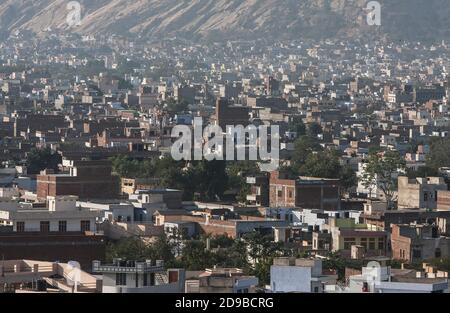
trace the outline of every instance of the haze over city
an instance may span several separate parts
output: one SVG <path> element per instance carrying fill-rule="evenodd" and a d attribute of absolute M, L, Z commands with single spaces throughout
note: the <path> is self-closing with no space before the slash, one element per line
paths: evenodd
<path fill-rule="evenodd" d="M 353 0 L 192 0 L 102 0 L 94 1 L 34 0 L 20 1 L 0 0 L 0 293 L 120 293 L 173 294 L 160 303 L 174 310 L 211 311 L 219 309 L 279 310 L 288 297 L 297 300 L 307 293 L 449 293 L 450 258 L 450 19 L 448 1 L 440 0 Z"/>

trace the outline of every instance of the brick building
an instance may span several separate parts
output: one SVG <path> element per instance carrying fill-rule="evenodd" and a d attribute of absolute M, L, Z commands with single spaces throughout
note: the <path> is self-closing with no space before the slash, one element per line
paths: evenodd
<path fill-rule="evenodd" d="M 97 234 L 93 235 L 88 233 L 76 232 L 51 232 L 47 233 L 37 232 L 25 232 L 23 233 L 11 232 L 0 233 L 0 249 L 2 256 L 5 260 L 25 259 L 55 262 L 55 261 L 64 262 L 75 261 L 79 262 L 84 270 L 90 271 L 93 260 L 105 260 L 105 241 L 103 236 Z"/>
<path fill-rule="evenodd" d="M 249 123 L 249 108 L 244 106 L 235 106 L 230 104 L 228 100 L 224 99 L 218 99 L 216 105 L 216 120 L 217 124 L 221 127 L 223 131 L 226 131 L 226 126 L 230 125 L 232 126 L 236 125 L 240 125 L 247 126 Z"/>
<path fill-rule="evenodd" d="M 393 224 L 391 237 L 392 257 L 393 259 L 405 261 L 411 263 L 434 258 L 446 257 L 450 252 L 450 238 L 440 235 L 438 227 L 434 225 L 426 224 Z"/>
<path fill-rule="evenodd" d="M 53 115 L 33 114 L 21 112 L 16 112 L 14 115 L 15 119 L 14 124 L 14 136 L 19 137 L 22 131 L 23 132 L 31 134 L 37 131 L 44 131 L 55 130 L 58 128 L 64 128 L 68 126 L 68 122 L 66 122 L 63 115 Z"/>
<path fill-rule="evenodd" d="M 299 177 L 295 179 L 289 179 L 277 172 L 272 172 L 270 176 L 269 203 L 271 207 L 299 207 L 315 209 L 330 210 L 340 209 L 340 181 L 337 179 L 330 179 L 307 177 Z"/>
<path fill-rule="evenodd" d="M 110 161 L 99 160 L 93 161 L 78 160 L 74 161 L 63 161 L 65 166 L 69 169 L 69 174 L 48 174 L 45 172 L 37 177 L 37 195 L 39 199 L 47 199 L 47 196 L 53 196 L 72 195 L 77 196 L 81 199 L 98 199 L 113 198 L 118 195 L 119 184 L 118 179 L 111 174 L 112 168 Z"/>
<path fill-rule="evenodd" d="M 160 226 L 166 223 L 181 222 L 194 222 L 196 226 L 196 233 L 216 236 L 217 235 L 223 235 L 232 238 L 239 238 L 248 233 L 258 230 L 258 231 L 273 234 L 273 227 L 281 227 L 289 225 L 287 221 L 250 216 L 241 216 L 240 219 L 213 219 L 210 215 L 202 216 L 195 216 L 183 210 L 168 210 L 166 211 L 158 211 L 154 214 L 156 226 Z"/>

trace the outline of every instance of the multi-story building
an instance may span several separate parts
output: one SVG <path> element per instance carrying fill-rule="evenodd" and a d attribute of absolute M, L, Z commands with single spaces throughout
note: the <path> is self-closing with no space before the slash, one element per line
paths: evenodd
<path fill-rule="evenodd" d="M 401 209 L 416 208 L 431 209 L 435 210 L 437 208 L 438 192 L 442 190 L 447 191 L 447 185 L 442 177 L 433 177 L 410 179 L 407 177 L 402 176 L 398 178 L 398 208 Z"/>
<path fill-rule="evenodd" d="M 41 208 L 27 205 L 9 210 L 4 209 L 0 211 L 0 220 L 7 221 L 13 226 L 13 231 L 18 233 L 29 232 L 37 232 L 44 233 L 57 232 L 61 233 L 72 232 L 94 232 L 97 219 L 101 216 L 100 212 L 88 210 L 83 210 L 76 207 L 76 202 L 78 198 L 74 196 L 60 196 L 58 197 L 47 197 L 47 207 Z"/>
<path fill-rule="evenodd" d="M 103 234 L 97 232 L 96 225 L 97 220 L 103 213 L 76 207 L 77 197 L 70 196 L 68 197 L 49 197 L 46 208 L 28 204 L 0 210 L 0 224 L 7 225 L 4 231 L 0 231 L 0 243 L 2 255 L 8 259 L 36 259 L 46 261 L 67 261 L 74 260 L 80 262 L 85 268 L 89 268 L 93 259 L 104 259 L 105 245 Z"/>
<path fill-rule="evenodd" d="M 183 293 L 185 285 L 185 271 L 182 269 L 172 269 L 166 270 L 163 261 L 157 260 L 158 261 L 147 260 L 143 262 L 133 261 L 128 261 L 120 259 L 114 259 L 112 264 L 103 264 L 99 261 L 92 261 L 92 271 L 95 273 L 101 273 L 103 282 L 102 293 Z"/>
<path fill-rule="evenodd" d="M 101 292 L 98 279 L 79 268 L 76 262 L 64 263 L 29 260 L 2 260 L 0 267 L 0 293 L 12 292 L 17 293 L 47 292 L 70 293 L 94 293 Z"/>
<path fill-rule="evenodd" d="M 445 257 L 450 254 L 450 237 L 441 236 L 438 226 L 426 224 L 393 224 L 391 236 L 392 258 L 412 263 L 423 260 Z"/>
<path fill-rule="evenodd" d="M 221 127 L 224 132 L 228 130 L 225 128 L 229 125 L 232 126 L 243 125 L 245 128 L 249 123 L 249 108 L 244 106 L 238 106 L 229 104 L 231 103 L 226 99 L 218 99 L 216 105 L 216 124 Z"/>
<path fill-rule="evenodd" d="M 450 191 L 443 190 L 439 190 L 437 196 L 438 197 L 437 202 L 437 210 L 440 211 L 450 211 Z"/>
<path fill-rule="evenodd" d="M 269 180 L 267 175 L 258 175 L 260 176 L 247 177 L 247 184 L 251 184 L 250 190 L 250 194 L 248 194 L 246 198 L 250 205 L 261 206 L 269 206 Z"/>
<path fill-rule="evenodd" d="M 340 255 L 347 258 L 352 257 L 352 246 L 360 246 L 363 250 L 362 254 L 364 257 L 375 256 L 385 256 L 387 249 L 387 232 L 383 231 L 369 229 L 366 224 L 355 224 L 355 219 L 343 219 L 329 218 L 327 225 L 324 225 L 323 230 L 331 234 L 332 238 L 332 251 L 334 252 L 339 251 Z"/>
<path fill-rule="evenodd" d="M 325 272 L 322 267 L 322 259 L 300 259 L 285 257 L 282 258 L 275 258 L 270 269 L 270 286 L 271 292 L 278 293 L 292 292 L 315 293 L 322 293 L 325 289 L 325 285 L 330 284 L 335 284 L 338 276 L 334 273 Z"/>
<path fill-rule="evenodd" d="M 332 210 L 340 209 L 340 181 L 337 179 L 330 179 L 307 177 L 300 177 L 296 179 L 288 179 L 278 172 L 272 172 L 270 176 L 269 186 L 269 202 L 271 207 L 299 207 L 311 209 Z"/>
<path fill-rule="evenodd" d="M 107 161 L 64 160 L 62 165 L 69 169 L 69 173 L 65 174 L 51 174 L 44 171 L 42 174 L 37 176 L 37 195 L 39 199 L 45 199 L 49 196 L 53 196 L 70 195 L 77 196 L 81 199 L 105 199 L 117 197 L 119 185 L 118 179 L 111 174 L 112 170 L 111 162 Z"/>
<path fill-rule="evenodd" d="M 245 275 L 241 269 L 235 268 L 218 268 L 216 267 L 211 269 L 207 269 L 196 277 L 186 280 L 186 293 L 255 293 L 256 286 L 259 284 L 259 280 L 254 276 Z"/>

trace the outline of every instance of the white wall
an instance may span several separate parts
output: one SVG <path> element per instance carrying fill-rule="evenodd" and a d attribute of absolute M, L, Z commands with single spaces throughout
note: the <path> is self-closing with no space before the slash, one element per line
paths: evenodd
<path fill-rule="evenodd" d="M 271 266 L 270 272 L 271 280 L 271 288 L 272 292 L 302 292 L 311 293 L 311 267 L 287 266 Z"/>

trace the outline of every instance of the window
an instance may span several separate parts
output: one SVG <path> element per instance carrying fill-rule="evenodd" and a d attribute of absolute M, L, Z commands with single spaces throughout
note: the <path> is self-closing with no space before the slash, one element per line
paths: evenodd
<path fill-rule="evenodd" d="M 344 238 L 344 250 L 350 250 L 352 245 L 355 245 L 356 243 L 356 242 L 355 238 Z"/>
<path fill-rule="evenodd" d="M 154 286 L 155 284 L 155 273 L 150 273 L 150 286 Z"/>
<path fill-rule="evenodd" d="M 41 221 L 40 224 L 40 232 L 46 233 L 50 231 L 50 222 L 48 221 Z"/>
<path fill-rule="evenodd" d="M 82 232 L 89 231 L 90 231 L 90 221 L 81 221 L 81 230 Z"/>
<path fill-rule="evenodd" d="M 148 275 L 150 274 L 144 273 L 143 276 L 143 285 L 144 287 L 148 286 Z"/>
<path fill-rule="evenodd" d="M 366 250 L 367 248 L 367 238 L 361 238 L 360 241 L 360 245 L 364 247 Z"/>
<path fill-rule="evenodd" d="M 282 197 L 282 190 L 278 190 L 278 194 L 277 192 L 278 196 L 278 197 Z"/>
<path fill-rule="evenodd" d="M 435 256 L 436 258 L 440 258 L 441 256 L 441 249 L 440 248 L 436 248 L 435 251 Z"/>
<path fill-rule="evenodd" d="M 413 258 L 421 258 L 421 250 L 417 249 L 414 249 L 413 252 Z"/>
<path fill-rule="evenodd" d="M 406 255 L 406 250 L 402 249 L 400 249 L 400 258 L 403 260 L 407 260 Z"/>
<path fill-rule="evenodd" d="M 369 238 L 369 250 L 375 250 L 375 238 Z"/>
<path fill-rule="evenodd" d="M 314 293 L 319 293 L 319 287 L 314 287 Z"/>
<path fill-rule="evenodd" d="M 428 194 L 426 191 L 423 196 L 424 200 L 424 201 L 428 201 Z"/>
<path fill-rule="evenodd" d="M 67 232 L 67 221 L 59 221 L 58 226 L 58 231 L 61 232 Z"/>
<path fill-rule="evenodd" d="M 25 232 L 25 222 L 17 222 L 16 225 L 16 231 L 19 232 Z"/>
<path fill-rule="evenodd" d="M 292 190 L 289 190 L 288 193 L 288 197 L 291 198 L 293 197 L 293 193 Z"/>
<path fill-rule="evenodd" d="M 378 250 L 384 250 L 384 240 L 383 238 L 379 238 L 378 243 Z"/>
<path fill-rule="evenodd" d="M 126 273 L 116 273 L 116 285 L 119 286 L 125 286 L 127 285 L 126 278 Z"/>

